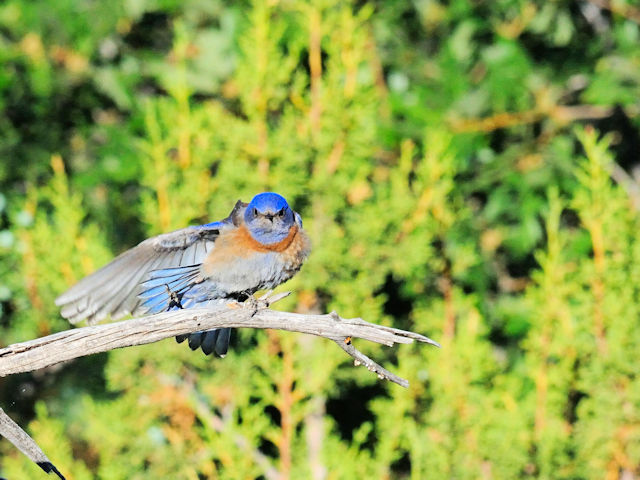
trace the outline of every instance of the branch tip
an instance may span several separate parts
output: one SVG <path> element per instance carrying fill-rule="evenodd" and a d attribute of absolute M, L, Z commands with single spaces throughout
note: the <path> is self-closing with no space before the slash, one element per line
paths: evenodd
<path fill-rule="evenodd" d="M 333 339 L 335 343 L 354 359 L 354 366 L 364 365 L 369 371 L 376 373 L 379 379 L 385 379 L 401 386 L 405 388 L 409 388 L 409 383 L 407 380 L 392 373 L 365 355 L 354 347 L 352 343 L 348 344 L 341 340 Z"/>

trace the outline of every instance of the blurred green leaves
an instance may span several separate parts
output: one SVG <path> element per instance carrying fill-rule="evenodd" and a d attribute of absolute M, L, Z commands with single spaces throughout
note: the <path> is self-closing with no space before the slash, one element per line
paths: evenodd
<path fill-rule="evenodd" d="M 235 202 L 267 189 L 280 192 L 301 213 L 315 249 L 299 275 L 284 287 L 295 292 L 281 307 L 304 312 L 330 311 L 427 333 L 445 348 L 359 346 L 411 381 L 409 390 L 381 384 L 324 341 L 280 332 L 235 331 L 232 350 L 225 360 L 204 358 L 170 341 L 89 358 L 53 371 L 2 380 L 2 406 L 22 423 L 69 478 L 511 478 L 624 478 L 637 473 L 640 399 L 636 372 L 640 250 L 633 189 L 610 180 L 617 165 L 632 182 L 637 168 L 640 35 L 632 3 L 612 2 L 608 11 L 595 2 L 469 1 L 367 2 L 71 1 L 49 3 L 14 0 L 0 4 L 0 329 L 5 345 L 67 328 L 52 300 L 69 285 L 149 235 L 225 217 Z M 1 445 L 0 473 L 13 479 L 40 474 L 7 445 Z"/>

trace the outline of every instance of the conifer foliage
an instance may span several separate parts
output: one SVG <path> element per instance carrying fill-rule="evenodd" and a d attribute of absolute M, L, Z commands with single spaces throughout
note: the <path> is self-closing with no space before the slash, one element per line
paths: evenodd
<path fill-rule="evenodd" d="M 631 479 L 640 477 L 640 322 L 640 187 L 636 180 L 640 147 L 640 11 L 633 0 L 549 2 L 528 0 L 470 1 L 165 1 L 7 0 L 0 5 L 0 340 L 3 346 L 69 328 L 52 302 L 66 287 L 149 235 L 224 218 L 236 202 L 262 191 L 279 191 L 303 217 L 314 251 L 300 273 L 284 287 L 295 293 L 277 307 L 304 312 L 331 312 L 422 332 L 444 347 L 358 345 L 412 383 L 408 391 L 351 366 L 342 352 L 326 340 L 283 332 L 237 330 L 228 357 L 214 360 L 169 341 L 89 357 L 42 372 L 4 378 L 0 383 L 0 406 L 26 429 L 61 470 L 71 479 L 479 479 Z M 44 474 L 6 442 L 0 442 L 0 475 L 10 479 L 42 478 Z"/>

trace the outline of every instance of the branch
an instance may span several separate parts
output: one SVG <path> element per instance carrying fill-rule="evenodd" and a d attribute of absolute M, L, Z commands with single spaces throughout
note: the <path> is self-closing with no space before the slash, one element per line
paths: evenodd
<path fill-rule="evenodd" d="M 171 337 L 217 328 L 244 328 L 277 329 L 316 335 L 332 340 L 354 359 L 354 366 L 362 365 L 382 378 L 408 388 L 408 381 L 390 372 L 357 350 L 351 342 L 354 337 L 390 346 L 396 343 L 411 343 L 415 340 L 440 347 L 438 343 L 422 335 L 416 333 L 369 323 L 359 318 L 344 319 L 334 312 L 323 315 L 310 315 L 276 311 L 267 308 L 272 304 L 288 295 L 288 292 L 274 295 L 269 292 L 259 300 L 251 299 L 243 304 L 232 302 L 206 309 L 191 309 L 177 310 L 119 322 L 68 330 L 30 341 L 11 345 L 0 350 L 0 377 L 44 368 L 79 357 L 124 347 L 152 343 Z M 65 479 L 33 440 L 0 409 L 0 434 L 9 440 L 47 473 L 56 473 L 61 479 Z"/>
<path fill-rule="evenodd" d="M 51 462 L 33 439 L 0 408 L 0 434 L 16 446 L 25 455 L 47 473 L 54 473 L 62 480 L 66 479 Z"/>
<path fill-rule="evenodd" d="M 356 360 L 381 377 L 408 388 L 408 381 L 392 374 L 350 345 L 351 338 L 359 338 L 390 346 L 396 343 L 411 343 L 415 340 L 437 346 L 437 342 L 416 333 L 369 323 L 359 318 L 344 319 L 334 312 L 323 315 L 298 314 L 271 310 L 267 307 L 284 296 L 280 294 L 273 297 L 266 297 L 241 304 L 234 302 L 205 309 L 192 309 L 176 310 L 119 322 L 68 330 L 30 341 L 14 344 L 0 350 L 0 377 L 43 368 L 79 357 L 129 346 L 152 343 L 167 338 L 199 331 L 225 327 L 242 328 L 277 329 L 316 335 L 333 340 Z"/>

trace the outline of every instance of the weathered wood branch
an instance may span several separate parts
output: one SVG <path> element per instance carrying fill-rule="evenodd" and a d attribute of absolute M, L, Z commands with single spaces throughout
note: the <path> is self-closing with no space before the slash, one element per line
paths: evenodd
<path fill-rule="evenodd" d="M 413 332 L 372 324 L 359 318 L 344 319 L 334 312 L 323 315 L 300 314 L 270 310 L 269 306 L 289 294 L 287 293 L 272 295 L 270 291 L 260 299 L 242 303 L 233 302 L 206 309 L 193 309 L 177 310 L 119 322 L 68 330 L 30 341 L 14 344 L 0 350 L 0 377 L 44 368 L 79 357 L 124 347 L 146 344 L 183 334 L 223 327 L 244 328 L 277 329 L 315 335 L 332 340 L 354 359 L 354 366 L 362 365 L 382 378 L 408 388 L 408 381 L 388 371 L 355 348 L 351 339 L 358 338 L 390 346 L 396 343 L 410 343 L 415 340 L 440 347 L 438 343 L 422 335 Z M 0 409 L 0 434 L 9 440 L 47 473 L 53 473 L 64 478 L 33 440 Z"/>
<path fill-rule="evenodd" d="M 183 334 L 223 327 L 244 328 L 277 329 L 316 335 L 333 340 L 356 360 L 381 377 L 408 388 L 408 381 L 392 374 L 358 351 L 349 341 L 354 337 L 390 346 L 396 343 L 410 343 L 415 340 L 439 346 L 435 341 L 416 333 L 369 323 L 359 318 L 343 319 L 334 312 L 323 315 L 298 314 L 271 310 L 268 306 L 281 298 L 281 294 L 276 297 L 269 297 L 242 304 L 234 302 L 207 309 L 192 309 L 178 310 L 112 323 L 68 330 L 30 341 L 14 344 L 0 350 L 0 376 L 36 370 L 79 357 L 124 347 L 146 344 Z"/>
<path fill-rule="evenodd" d="M 51 462 L 34 440 L 0 408 L 0 434 L 8 440 L 32 461 L 38 465 L 44 472 L 56 474 L 61 480 L 65 480 L 65 478 Z"/>

